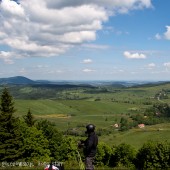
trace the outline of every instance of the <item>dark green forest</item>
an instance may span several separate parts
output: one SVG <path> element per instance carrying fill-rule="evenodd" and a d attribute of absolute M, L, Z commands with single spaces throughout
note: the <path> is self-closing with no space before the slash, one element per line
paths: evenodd
<path fill-rule="evenodd" d="M 7 88 L 2 91 L 0 102 L 0 165 L 3 169 L 6 165 L 7 170 L 12 164 L 10 163 L 22 162 L 38 168 L 43 168 L 45 162 L 57 161 L 63 163 L 66 169 L 80 169 L 80 159 L 79 152 L 82 160 L 84 160 L 83 151 L 78 149 L 77 144 L 79 140 L 85 138 L 85 136 L 76 137 L 63 133 L 56 128 L 55 124 L 45 119 L 36 120 L 31 112 L 31 109 L 29 109 L 27 114 L 19 118 L 15 116 L 15 112 L 16 112 L 14 100 Z M 168 169 L 170 166 L 170 142 L 147 141 L 141 148 L 137 150 L 132 146 L 125 143 L 110 146 L 103 142 L 99 142 L 97 156 L 96 155 L 95 165 L 97 169 L 104 168 L 116 168 L 139 169 L 153 169 L 151 168 L 160 169 Z M 147 114 L 153 114 L 152 109 L 156 109 L 162 113 L 163 113 L 162 117 L 169 117 L 169 106 L 165 104 L 163 105 L 155 105 L 151 110 L 147 111 Z M 126 126 L 126 120 L 122 120 L 122 131 Z M 21 164 L 15 164 L 16 168 L 21 166 Z M 137 116 L 132 119 L 141 120 Z"/>

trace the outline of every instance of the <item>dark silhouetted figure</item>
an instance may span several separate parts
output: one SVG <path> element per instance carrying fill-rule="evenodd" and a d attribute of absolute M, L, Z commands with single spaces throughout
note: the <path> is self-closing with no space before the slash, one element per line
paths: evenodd
<path fill-rule="evenodd" d="M 79 147 L 84 146 L 85 163 L 85 169 L 88 170 L 94 170 L 94 166 L 93 164 L 97 150 L 98 141 L 98 137 L 95 132 L 95 126 L 93 124 L 89 124 L 86 126 L 86 130 L 87 129 L 85 133 L 88 135 L 87 139 L 84 141 L 80 141 L 79 146 L 81 146 Z"/>

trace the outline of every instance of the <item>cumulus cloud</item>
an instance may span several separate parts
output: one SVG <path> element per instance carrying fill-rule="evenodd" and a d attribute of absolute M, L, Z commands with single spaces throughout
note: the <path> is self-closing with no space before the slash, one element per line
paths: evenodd
<path fill-rule="evenodd" d="M 128 51 L 126 51 L 123 53 L 126 58 L 131 59 L 145 59 L 146 57 L 146 55 L 141 53 L 132 53 Z"/>
<path fill-rule="evenodd" d="M 87 64 L 94 62 L 90 59 L 84 59 L 82 63 Z"/>
<path fill-rule="evenodd" d="M 170 68 L 170 62 L 166 62 L 168 63 L 164 63 L 163 65 L 168 68 Z"/>
<path fill-rule="evenodd" d="M 162 38 L 160 34 L 158 32 L 155 36 L 156 39 L 159 40 Z"/>
<path fill-rule="evenodd" d="M 37 68 L 41 68 L 39 69 L 44 68 L 48 68 L 50 66 L 46 65 L 37 65 Z"/>
<path fill-rule="evenodd" d="M 148 8 L 152 6 L 151 1 L 152 0 L 95 0 L 91 1 L 87 0 L 59 0 L 55 1 L 47 0 L 18 0 L 18 4 L 15 0 L 0 0 L 0 44 L 8 46 L 15 54 L 19 54 L 25 57 L 30 56 L 35 57 L 45 57 L 56 56 L 61 54 L 65 52 L 69 49 L 76 45 L 82 44 L 88 42 L 94 41 L 96 38 L 96 32 L 102 29 L 102 24 L 108 20 L 110 15 L 114 15 L 118 13 L 125 13 L 131 10 L 135 10 L 144 8 Z"/>
<path fill-rule="evenodd" d="M 22 17 L 26 16 L 24 14 L 24 9 L 20 6 L 22 5 L 17 4 L 15 1 L 7 0 L 2 0 L 1 5 L 1 13 L 3 13 L 6 17 L 6 15 L 9 16 L 13 15 L 15 16 Z"/>
<path fill-rule="evenodd" d="M 87 73 L 91 72 L 95 72 L 96 70 L 85 68 L 87 69 L 82 70 L 82 71 Z"/>
<path fill-rule="evenodd" d="M 170 40 L 170 26 L 166 26 L 167 31 L 164 33 L 164 35 L 165 39 Z"/>
<path fill-rule="evenodd" d="M 12 59 L 12 55 L 14 55 L 10 52 L 0 51 L 0 59 L 1 59 L 7 64 L 14 64 L 14 61 Z"/>
<path fill-rule="evenodd" d="M 149 69 L 152 69 L 156 67 L 156 64 L 155 63 L 151 63 L 147 65 L 148 70 Z"/>
<path fill-rule="evenodd" d="M 170 26 L 166 26 L 166 32 L 164 32 L 161 36 L 158 32 L 155 36 L 155 38 L 158 40 L 163 39 L 170 40 Z"/>
<path fill-rule="evenodd" d="M 147 65 L 149 66 L 147 67 L 153 67 L 157 66 L 153 63 L 151 63 Z"/>
<path fill-rule="evenodd" d="M 47 0 L 49 3 L 48 2 L 48 7 L 53 8 L 57 8 L 72 7 L 84 5 L 90 4 L 93 5 L 105 6 L 111 8 L 122 10 L 124 9 L 124 10 L 128 11 L 130 9 L 140 9 L 145 7 L 147 8 L 152 6 L 151 1 L 149 0 L 117 0 L 92 0 L 94 1 L 86 0 L 68 0 L 70 1 L 59 0 L 55 1 Z"/>
<path fill-rule="evenodd" d="M 83 49 L 84 47 L 87 48 L 101 50 L 105 50 L 109 48 L 109 46 L 105 45 L 91 44 L 82 44 Z"/>
<path fill-rule="evenodd" d="M 21 68 L 19 71 L 20 74 L 25 74 L 27 71 L 26 72 L 25 68 Z"/>
<path fill-rule="evenodd" d="M 163 65 L 165 68 L 166 72 L 169 72 L 170 68 L 170 62 L 165 62 L 167 63 L 163 63 Z"/>

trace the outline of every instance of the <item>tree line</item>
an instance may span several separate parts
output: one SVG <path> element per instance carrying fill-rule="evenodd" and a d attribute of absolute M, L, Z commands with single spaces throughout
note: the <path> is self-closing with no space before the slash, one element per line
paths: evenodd
<path fill-rule="evenodd" d="M 5 88 L 2 93 L 0 99 L 0 165 L 1 167 L 3 162 L 31 162 L 35 165 L 38 165 L 39 162 L 47 162 L 56 161 L 63 162 L 67 170 L 68 169 L 79 169 L 78 154 L 79 152 L 83 160 L 84 158 L 82 150 L 78 150 L 77 144 L 79 139 L 70 136 L 58 131 L 53 123 L 45 119 L 39 120 L 35 120 L 29 108 L 28 113 L 22 118 L 18 118 L 14 115 L 16 111 L 14 104 L 13 98 L 10 94 L 7 88 Z M 170 143 L 166 142 L 151 142 L 151 141 L 144 144 L 139 150 L 135 150 L 132 146 L 125 143 L 115 146 L 110 146 L 105 143 L 100 142 L 98 146 L 98 150 L 95 162 L 96 167 L 118 167 L 130 169 L 152 169 L 150 168 L 168 169 L 170 166 Z"/>

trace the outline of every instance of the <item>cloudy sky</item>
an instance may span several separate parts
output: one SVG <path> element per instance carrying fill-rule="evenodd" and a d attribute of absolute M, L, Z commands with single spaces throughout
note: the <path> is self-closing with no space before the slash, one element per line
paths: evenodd
<path fill-rule="evenodd" d="M 170 76 L 170 0 L 14 0 L 0 0 L 0 78 L 4 77 L 25 76 L 34 80 L 126 80 L 169 80 Z"/>

